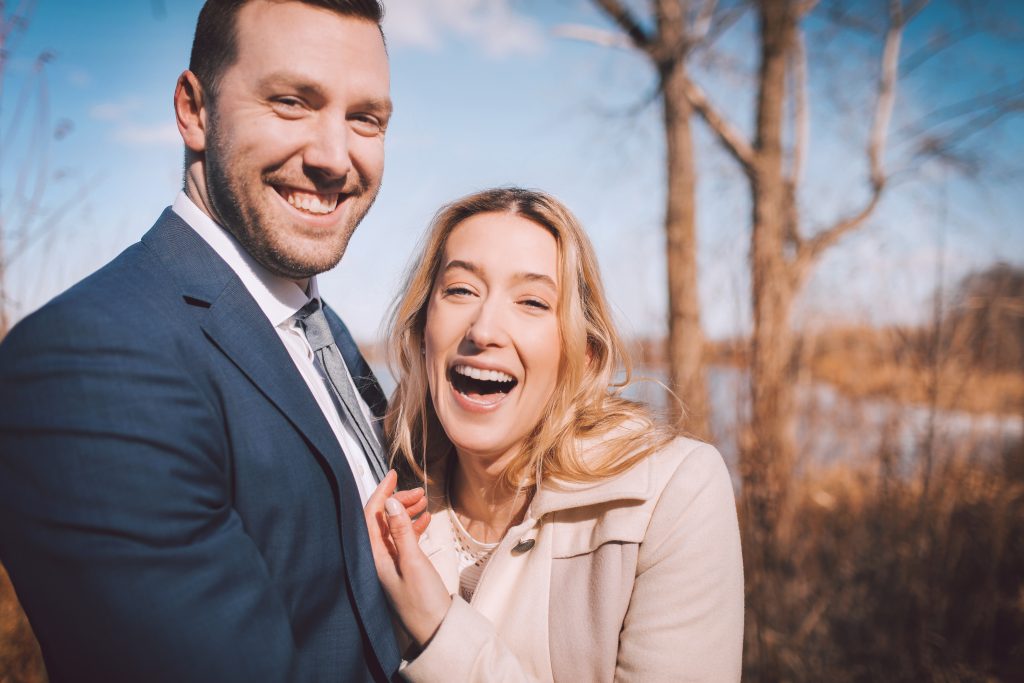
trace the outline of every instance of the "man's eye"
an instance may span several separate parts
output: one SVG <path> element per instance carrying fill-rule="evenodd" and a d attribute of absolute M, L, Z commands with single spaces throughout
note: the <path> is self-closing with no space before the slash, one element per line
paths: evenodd
<path fill-rule="evenodd" d="M 353 129 L 357 134 L 367 136 L 375 136 L 383 133 L 385 129 L 383 122 L 375 116 L 367 115 L 358 115 L 350 117 L 350 119 Z"/>
<path fill-rule="evenodd" d="M 272 101 L 272 107 L 280 114 L 287 116 L 296 116 L 302 113 L 305 108 L 305 103 L 299 98 L 287 96 L 274 98 Z"/>

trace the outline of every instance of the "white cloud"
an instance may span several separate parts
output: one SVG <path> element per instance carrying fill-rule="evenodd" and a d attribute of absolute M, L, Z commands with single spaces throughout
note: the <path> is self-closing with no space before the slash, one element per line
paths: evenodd
<path fill-rule="evenodd" d="M 78 88 L 85 88 L 92 84 L 92 77 L 90 73 L 83 68 L 77 67 L 71 69 L 68 74 L 68 80 L 70 84 Z"/>
<path fill-rule="evenodd" d="M 114 101 L 98 103 L 91 108 L 89 113 L 93 119 L 101 121 L 124 121 L 134 112 L 140 109 L 143 105 L 142 101 L 136 98 L 122 98 L 124 99 Z"/>
<path fill-rule="evenodd" d="M 542 50 L 544 42 L 544 31 L 537 21 L 520 14 L 511 8 L 508 0 L 434 0 L 428 3 L 421 0 L 390 0 L 387 4 L 384 27 L 389 44 L 431 50 L 438 49 L 448 34 L 469 39 L 487 55 L 497 58 L 515 54 L 536 54 Z"/>
<path fill-rule="evenodd" d="M 178 129 L 174 123 L 151 124 L 153 125 L 129 124 L 123 125 L 115 131 L 114 137 L 116 141 L 131 145 L 139 146 L 162 145 L 181 145 L 181 139 Z"/>

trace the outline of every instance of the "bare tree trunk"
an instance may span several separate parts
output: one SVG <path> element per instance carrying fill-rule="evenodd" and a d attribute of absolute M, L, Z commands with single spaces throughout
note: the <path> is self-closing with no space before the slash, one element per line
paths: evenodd
<path fill-rule="evenodd" d="M 751 263 L 754 322 L 750 372 L 752 411 L 749 432 L 744 435 L 741 453 L 741 470 L 747 522 L 750 575 L 748 605 L 754 616 L 755 638 L 761 662 L 759 674 L 763 680 L 776 680 L 781 671 L 773 655 L 779 648 L 766 647 L 764 627 L 774 622 L 768 615 L 775 603 L 771 582 L 778 560 L 775 548 L 775 537 L 788 493 L 794 455 L 792 425 L 793 415 L 792 336 L 788 325 L 794 290 L 791 272 L 786 256 L 786 244 L 795 207 L 784 175 L 783 123 L 788 55 L 795 35 L 795 16 L 788 0 L 763 0 L 760 4 L 761 54 L 755 140 L 756 161 L 751 174 L 753 201 Z"/>
<path fill-rule="evenodd" d="M 651 32 L 636 19 L 631 8 L 619 0 L 593 0 L 594 4 L 622 29 L 630 45 L 648 58 L 658 74 L 666 139 L 666 201 L 665 224 L 668 294 L 668 379 L 671 390 L 681 399 L 683 414 L 675 414 L 677 424 L 690 435 L 705 439 L 710 438 L 708 396 L 703 363 L 704 336 L 701 324 L 697 266 L 696 203 L 696 180 L 695 155 L 691 127 L 693 108 L 687 93 L 689 82 L 686 70 L 686 62 L 694 46 L 705 38 L 715 10 L 715 0 L 704 0 L 697 15 L 692 17 L 690 0 L 657 0 L 653 3 L 655 30 Z"/>
<path fill-rule="evenodd" d="M 663 110 L 666 138 L 667 189 L 665 222 L 668 287 L 668 352 L 670 385 L 684 403 L 685 419 L 681 424 L 689 434 L 705 439 L 710 438 L 708 398 L 703 362 L 704 337 L 701 325 L 698 285 L 696 222 L 696 175 L 691 124 L 692 108 L 685 95 L 686 76 L 684 66 L 678 63 L 663 76 Z"/>

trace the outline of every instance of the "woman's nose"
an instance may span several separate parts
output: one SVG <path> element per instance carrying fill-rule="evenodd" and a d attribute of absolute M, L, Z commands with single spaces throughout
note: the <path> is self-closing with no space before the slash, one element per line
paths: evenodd
<path fill-rule="evenodd" d="M 494 302 L 489 300 L 481 303 L 475 316 L 472 320 L 466 334 L 466 338 L 476 346 L 482 348 L 504 345 L 507 341 L 508 335 L 500 307 Z"/>

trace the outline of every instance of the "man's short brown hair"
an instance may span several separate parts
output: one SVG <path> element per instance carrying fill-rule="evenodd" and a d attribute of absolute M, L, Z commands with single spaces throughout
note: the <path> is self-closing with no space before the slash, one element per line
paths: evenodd
<path fill-rule="evenodd" d="M 232 65 L 237 57 L 237 17 L 239 10 L 251 0 L 207 0 L 199 14 L 190 57 L 189 70 L 195 74 L 210 98 L 215 97 L 221 76 L 226 69 Z M 383 8 L 379 0 L 286 0 L 324 8 L 345 16 L 372 21 L 380 28 L 383 18 Z"/>

